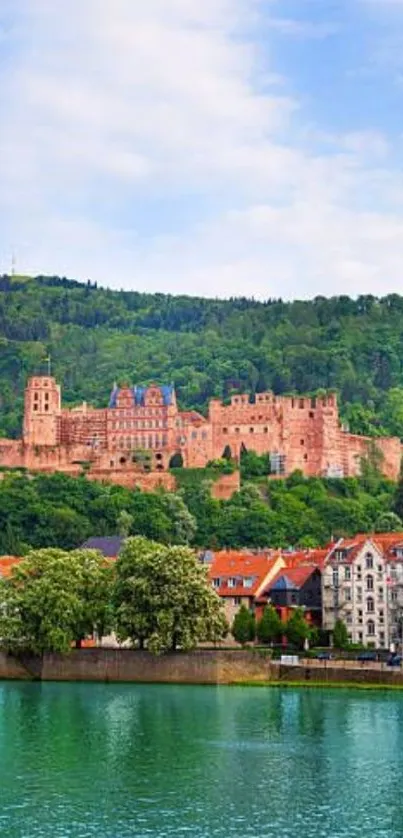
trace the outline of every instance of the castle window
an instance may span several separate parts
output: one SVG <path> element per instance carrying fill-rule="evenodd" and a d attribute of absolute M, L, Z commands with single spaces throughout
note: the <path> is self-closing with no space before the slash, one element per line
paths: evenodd
<path fill-rule="evenodd" d="M 45 401 L 49 401 L 49 394 L 47 391 L 44 395 Z"/>
<path fill-rule="evenodd" d="M 308 455 L 306 452 L 304 455 L 304 461 L 307 461 L 308 459 Z"/>
<path fill-rule="evenodd" d="M 316 398 L 314 397 L 312 398 L 311 399 L 311 408 L 315 408 L 316 406 Z"/>
<path fill-rule="evenodd" d="M 300 441 L 301 446 L 304 446 L 305 442 L 304 438 L 303 440 L 302 438 Z"/>
<path fill-rule="evenodd" d="M 310 419 L 314 419 L 315 417 L 315 415 L 313 411 L 310 411 L 309 413 L 309 417 Z"/>
<path fill-rule="evenodd" d="M 49 405 L 50 404 L 46 403 L 45 402 L 44 407 L 45 412 L 47 412 L 49 409 Z"/>
<path fill-rule="evenodd" d="M 291 403 L 292 408 L 296 407 L 295 406 L 295 400 L 296 399 L 292 398 Z"/>
<path fill-rule="evenodd" d="M 197 432 L 193 431 L 191 435 L 192 439 L 197 439 Z"/>
<path fill-rule="evenodd" d="M 264 430 L 264 433 L 268 433 L 268 428 L 266 425 L 263 430 Z"/>
<path fill-rule="evenodd" d="M 304 408 L 304 400 L 302 397 L 299 401 L 299 408 Z"/>
<path fill-rule="evenodd" d="M 252 427 L 250 427 L 249 431 L 250 433 L 254 433 L 254 428 Z"/>
<path fill-rule="evenodd" d="M 263 420 L 263 415 L 259 415 L 259 420 Z"/>
<path fill-rule="evenodd" d="M 39 400 L 39 396 L 38 392 L 35 392 L 34 397 L 34 401 L 38 401 Z"/>
<path fill-rule="evenodd" d="M 202 433 L 202 438 L 203 440 L 207 439 L 207 433 L 208 432 L 204 431 Z"/>
<path fill-rule="evenodd" d="M 33 409 L 36 413 L 38 410 L 38 404 L 35 403 L 33 406 Z"/>
<path fill-rule="evenodd" d="M 228 429 L 227 427 L 223 427 L 222 432 L 224 433 L 222 434 L 226 434 L 228 433 Z"/>

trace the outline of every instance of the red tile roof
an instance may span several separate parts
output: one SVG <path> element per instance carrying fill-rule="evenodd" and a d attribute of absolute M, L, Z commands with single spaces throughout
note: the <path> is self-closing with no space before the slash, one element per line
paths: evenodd
<path fill-rule="evenodd" d="M 266 592 L 269 592 L 278 580 L 282 577 L 286 577 L 289 582 L 297 589 L 303 586 L 314 572 L 322 569 L 318 565 L 314 565 L 301 565 L 297 567 L 287 567 L 280 570 L 269 584 Z"/>
<path fill-rule="evenodd" d="M 21 558 L 13 556 L 0 556 L 0 577 L 7 577 L 11 575 L 12 568 L 20 562 Z"/>
<path fill-rule="evenodd" d="M 270 554 L 257 554 L 234 551 L 221 551 L 214 554 L 214 558 L 209 568 L 209 576 L 211 580 L 220 578 L 220 586 L 214 588 L 220 596 L 241 596 L 246 597 L 255 595 L 267 576 L 274 568 L 280 557 L 280 553 Z M 246 578 L 251 579 L 252 583 L 250 587 L 245 587 L 242 581 Z M 232 588 L 227 585 L 228 579 L 233 579 L 237 582 Z"/>

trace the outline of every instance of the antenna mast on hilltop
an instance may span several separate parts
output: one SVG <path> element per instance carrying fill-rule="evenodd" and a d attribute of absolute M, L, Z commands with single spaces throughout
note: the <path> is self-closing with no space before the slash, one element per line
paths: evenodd
<path fill-rule="evenodd" d="M 16 274 L 16 256 L 14 251 L 12 252 L 11 261 L 11 275 L 13 278 Z"/>

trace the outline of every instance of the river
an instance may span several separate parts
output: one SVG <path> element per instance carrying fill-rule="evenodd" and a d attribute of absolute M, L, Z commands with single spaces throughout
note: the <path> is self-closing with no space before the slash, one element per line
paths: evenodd
<path fill-rule="evenodd" d="M 275 838 L 401 838 L 403 831 L 403 693 L 367 692 L 348 690 L 77 684 L 4 683 L 0 683 L 0 835 L 5 838 L 174 838 Z"/>

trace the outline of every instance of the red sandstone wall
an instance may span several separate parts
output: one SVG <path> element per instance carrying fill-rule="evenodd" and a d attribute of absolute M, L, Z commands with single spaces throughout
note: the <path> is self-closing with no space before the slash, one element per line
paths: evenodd
<path fill-rule="evenodd" d="M 213 497 L 219 500 L 229 500 L 235 492 L 240 491 L 240 472 L 238 471 L 228 475 L 223 475 L 216 481 L 212 484 L 211 493 Z"/>

